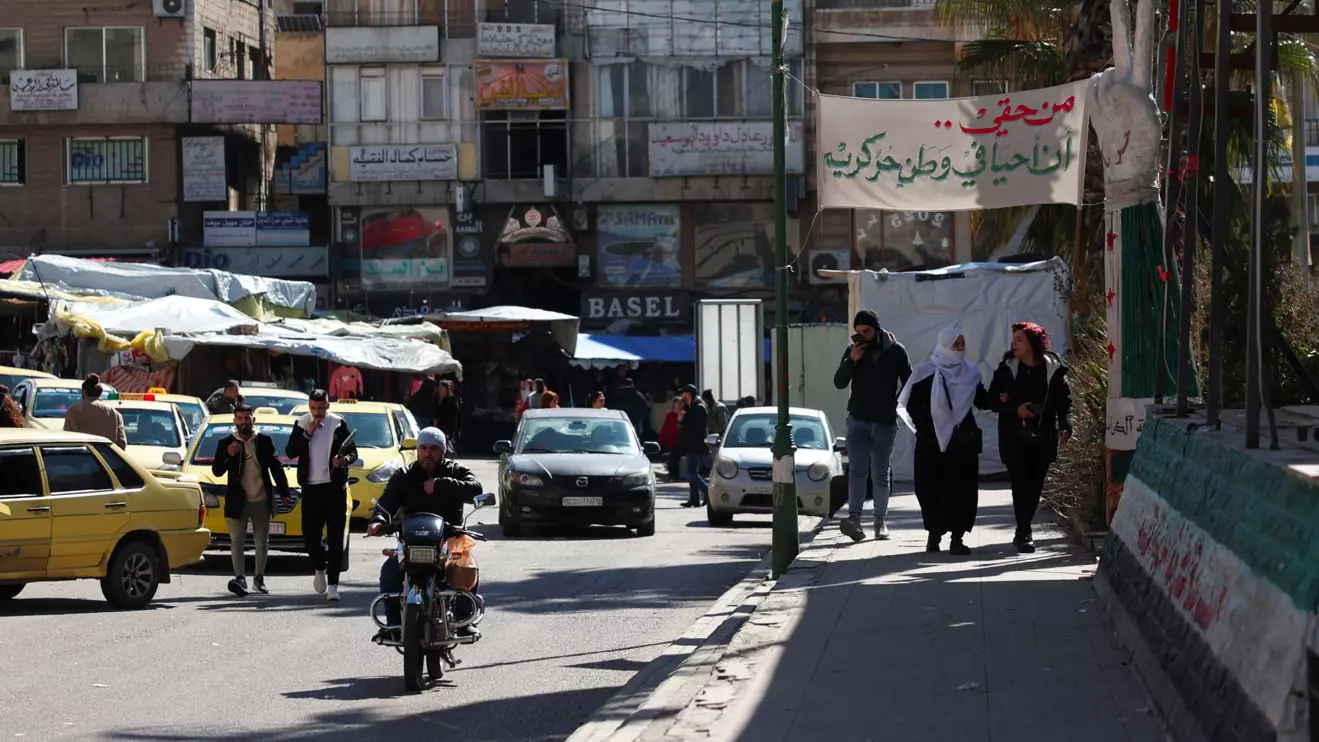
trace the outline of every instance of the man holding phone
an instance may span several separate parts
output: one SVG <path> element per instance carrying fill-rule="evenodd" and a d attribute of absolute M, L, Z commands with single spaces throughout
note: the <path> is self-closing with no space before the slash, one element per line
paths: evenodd
<path fill-rule="evenodd" d="M 237 596 L 245 596 L 249 593 L 245 573 L 245 551 L 248 525 L 251 524 L 256 557 L 253 589 L 262 594 L 268 593 L 264 580 L 269 540 L 269 526 L 274 512 L 276 495 L 286 504 L 289 498 L 287 478 L 282 464 L 277 457 L 273 440 L 269 435 L 255 430 L 253 409 L 240 403 L 234 410 L 234 432 L 219 441 L 212 462 L 213 476 L 227 475 L 227 490 L 224 505 L 224 515 L 230 539 L 231 559 L 235 577 L 228 583 L 228 589 Z"/>
<path fill-rule="evenodd" d="M 309 396 L 309 412 L 298 419 L 286 445 L 286 457 L 297 460 L 298 485 L 302 488 L 302 528 L 306 546 L 315 570 L 313 585 L 315 591 L 336 602 L 340 599 L 338 586 L 343 554 L 343 544 L 347 518 L 346 489 L 349 465 L 357 459 L 357 449 L 353 443 L 347 422 L 343 417 L 328 411 L 328 393 L 322 389 L 316 389 Z M 328 555 L 322 545 L 322 531 L 328 542 Z"/>
<path fill-rule="evenodd" d="M 848 409 L 846 444 L 849 466 L 849 515 L 840 525 L 840 530 L 856 542 L 864 538 L 861 520 L 868 480 L 873 484 L 874 500 L 875 537 L 883 541 L 890 537 L 886 519 L 891 490 L 890 481 L 890 461 L 897 433 L 897 398 L 912 372 L 907 352 L 891 333 L 884 331 L 875 312 L 863 308 L 854 317 L 852 343 L 844 353 L 834 377 L 834 384 L 839 390 L 851 387 Z"/>

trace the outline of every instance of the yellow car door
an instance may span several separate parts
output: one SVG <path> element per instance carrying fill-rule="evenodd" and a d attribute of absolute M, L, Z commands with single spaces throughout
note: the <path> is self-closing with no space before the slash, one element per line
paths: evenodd
<path fill-rule="evenodd" d="M 0 448 L 0 580 L 40 580 L 45 578 L 51 549 L 52 530 L 51 499 L 47 496 L 37 457 L 31 445 Z"/>
<path fill-rule="evenodd" d="M 47 444 L 39 447 L 51 498 L 52 534 L 51 556 L 48 571 L 51 578 L 87 576 L 84 571 L 99 567 L 120 533 L 126 529 L 130 521 L 129 498 L 125 492 L 117 490 L 108 471 L 86 444 Z"/>

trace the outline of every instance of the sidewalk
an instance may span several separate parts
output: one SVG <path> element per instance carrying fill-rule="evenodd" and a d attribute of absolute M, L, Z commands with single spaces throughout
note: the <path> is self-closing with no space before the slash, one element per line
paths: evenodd
<path fill-rule="evenodd" d="M 705 683 L 684 683 L 685 692 L 655 693 L 630 717 L 589 732 L 590 722 L 573 739 L 612 740 L 742 740 L 759 742 L 811 739 L 887 742 L 1000 742 L 1162 742 L 1166 738 L 1097 603 L 1091 582 L 1096 559 L 1068 542 L 1060 528 L 1037 524 L 1037 554 L 1019 556 L 1012 547 L 1011 495 L 1005 490 L 982 490 L 977 528 L 967 539 L 973 555 L 926 554 L 917 503 L 911 494 L 894 496 L 889 519 L 893 540 L 852 543 L 830 522 L 772 589 L 758 597 L 753 612 L 718 653 L 703 664 Z"/>

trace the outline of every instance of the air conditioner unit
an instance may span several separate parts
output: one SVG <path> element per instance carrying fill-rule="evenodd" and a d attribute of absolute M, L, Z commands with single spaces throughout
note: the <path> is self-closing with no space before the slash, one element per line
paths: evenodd
<path fill-rule="evenodd" d="M 177 17 L 181 18 L 186 16 L 186 0 L 153 0 L 153 8 L 155 17 Z"/>
<path fill-rule="evenodd" d="M 820 270 L 831 270 L 846 271 L 851 270 L 851 250 L 811 250 L 808 256 L 809 271 L 808 276 L 808 283 L 812 285 L 833 284 L 845 283 L 847 278 L 826 277 L 819 274 Z"/>

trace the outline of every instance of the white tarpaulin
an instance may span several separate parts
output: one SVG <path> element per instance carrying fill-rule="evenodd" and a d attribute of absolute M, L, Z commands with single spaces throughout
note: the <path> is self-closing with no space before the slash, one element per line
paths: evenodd
<path fill-rule="evenodd" d="M 863 307 L 876 311 L 885 330 L 892 332 L 907 350 L 913 366 L 928 359 L 940 330 L 954 323 L 962 329 L 966 343 L 966 359 L 978 364 L 986 387 L 1011 343 L 1011 324 L 1024 321 L 1036 322 L 1048 332 L 1055 353 L 1066 356 L 1068 310 L 1066 295 L 1069 279 L 1065 262 L 1056 257 L 1047 261 L 1025 264 L 966 264 L 929 271 L 895 273 L 867 271 L 846 272 L 849 282 L 849 318 Z M 980 460 L 981 476 L 1005 471 L 998 454 L 996 415 L 976 411 L 976 419 L 983 432 L 984 448 Z M 901 425 L 892 460 L 895 479 L 911 482 L 914 436 Z M 839 360 L 848 341 L 840 336 Z"/>
<path fill-rule="evenodd" d="M 238 327 L 256 327 L 258 321 L 223 303 L 209 299 L 200 299 L 182 296 L 171 296 L 158 299 L 109 307 L 102 304 L 83 302 L 63 302 L 52 308 L 52 314 L 67 312 L 93 320 L 109 333 L 131 337 L 144 330 L 158 329 L 168 334 L 187 334 L 217 332 L 225 332 Z"/>
<path fill-rule="evenodd" d="M 190 336 L 170 336 L 163 339 L 171 358 L 182 359 L 197 345 L 261 348 L 280 353 L 321 358 L 338 364 L 377 370 L 419 374 L 452 373 L 461 379 L 462 365 L 450 354 L 434 344 L 409 339 L 311 336 L 291 335 L 276 326 L 263 325 L 257 335 L 206 334 Z"/>
<path fill-rule="evenodd" d="M 970 210 L 1053 203 L 1081 204 L 1088 133 L 1086 105 L 1090 79 L 1051 88 L 972 98 L 932 100 L 885 100 L 819 95 L 817 170 L 820 208 L 854 208 L 917 212 Z"/>
<path fill-rule="evenodd" d="M 28 258 L 16 279 L 40 282 L 79 294 L 93 293 L 131 299 L 151 299 L 174 295 L 221 301 L 231 305 L 251 296 L 261 296 L 274 305 L 301 310 L 309 314 L 315 308 L 316 292 L 312 283 L 236 274 L 211 269 L 198 270 L 129 263 L 105 263 L 56 255 L 39 255 Z"/>
<path fill-rule="evenodd" d="M 512 323 L 546 324 L 548 330 L 559 345 L 570 357 L 575 354 L 579 325 L 579 317 L 550 311 L 516 306 L 499 306 L 482 309 L 458 312 L 447 312 L 429 316 L 428 320 L 438 322 L 447 329 L 461 330 L 467 328 L 479 328 L 483 325 L 495 326 Z"/>

